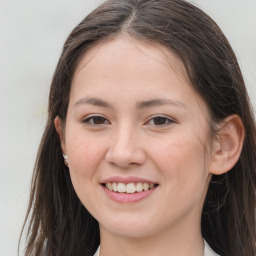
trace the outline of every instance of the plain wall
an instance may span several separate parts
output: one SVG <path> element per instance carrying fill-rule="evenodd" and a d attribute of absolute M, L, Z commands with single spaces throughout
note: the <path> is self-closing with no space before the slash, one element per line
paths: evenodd
<path fill-rule="evenodd" d="M 0 256 L 10 256 L 17 255 L 17 246 L 19 236 L 26 210 L 28 199 L 30 182 L 37 150 L 44 126 L 47 110 L 47 100 L 50 82 L 64 42 L 73 27 L 90 11 L 102 1 L 76 0 L 46 0 L 42 1 L 22 0 L 1 0 L 0 5 L 0 128 Z M 194 0 L 193 2 L 202 7 L 220 26 L 228 38 L 236 53 L 247 83 L 248 90 L 254 105 L 256 105 L 256 20 L 256 0 Z"/>

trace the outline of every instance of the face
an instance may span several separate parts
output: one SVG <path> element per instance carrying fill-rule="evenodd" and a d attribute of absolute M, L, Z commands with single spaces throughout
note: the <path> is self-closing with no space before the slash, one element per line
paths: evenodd
<path fill-rule="evenodd" d="M 208 167 L 211 160 L 207 150 L 209 142 L 208 115 L 207 109 L 204 103 L 190 85 L 181 62 L 172 52 L 159 45 L 152 45 L 129 38 L 119 37 L 102 44 L 92 49 L 83 56 L 77 68 L 73 78 L 65 130 L 62 140 L 62 147 L 69 160 L 69 168 L 73 185 L 76 192 L 81 201 L 91 214 L 99 221 L 101 231 L 122 236 L 142 237 L 156 234 L 160 232 L 170 232 L 184 230 L 190 228 L 194 225 L 200 229 L 200 216 L 209 181 Z"/>

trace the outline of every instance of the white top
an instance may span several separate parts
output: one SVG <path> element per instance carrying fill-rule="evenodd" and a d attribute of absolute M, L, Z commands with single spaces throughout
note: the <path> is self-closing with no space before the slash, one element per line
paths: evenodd
<path fill-rule="evenodd" d="M 210 247 L 206 241 L 204 241 L 205 246 L 204 251 L 204 256 L 220 256 L 214 252 Z"/>
<path fill-rule="evenodd" d="M 210 247 L 207 243 L 208 242 L 204 241 L 205 246 L 204 251 L 204 256 L 220 256 L 216 254 Z M 100 247 L 99 247 L 94 255 L 95 256 L 99 256 L 100 251 Z"/>

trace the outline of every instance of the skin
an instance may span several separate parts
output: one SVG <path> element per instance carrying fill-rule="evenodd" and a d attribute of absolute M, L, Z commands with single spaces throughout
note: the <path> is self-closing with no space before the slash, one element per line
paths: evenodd
<path fill-rule="evenodd" d="M 114 255 L 173 255 L 177 256 L 188 255 L 203 255 L 204 246 L 200 226 L 201 212 L 211 176 L 214 171 L 220 173 L 228 170 L 229 166 L 224 169 L 222 163 L 224 151 L 229 153 L 235 143 L 223 142 L 227 150 L 223 150 L 219 142 L 210 143 L 209 128 L 209 114 L 205 103 L 190 85 L 181 61 L 171 52 L 162 46 L 149 44 L 124 36 L 120 36 L 93 48 L 82 57 L 73 78 L 65 128 L 65 134 L 60 133 L 61 121 L 58 117 L 54 120 L 56 128 L 60 135 L 63 152 L 68 156 L 70 173 L 74 188 L 81 201 L 88 210 L 99 222 L 101 235 L 101 256 Z M 104 180 L 113 176 L 126 177 L 133 176 L 153 181 L 159 185 L 146 199 L 133 203 L 117 203 L 108 197 L 101 184 Z M 230 131 L 236 130 L 236 125 L 229 125 Z M 151 102 L 157 99 L 165 102 Z M 218 170 L 218 165 L 223 167 Z"/>

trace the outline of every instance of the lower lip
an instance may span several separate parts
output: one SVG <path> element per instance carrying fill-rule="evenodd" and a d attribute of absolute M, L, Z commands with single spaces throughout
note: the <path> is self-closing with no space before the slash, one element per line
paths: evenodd
<path fill-rule="evenodd" d="M 152 194 L 155 191 L 157 187 L 155 187 L 146 191 L 139 192 L 128 194 L 130 193 L 120 193 L 111 191 L 104 186 L 103 187 L 103 188 L 106 194 L 114 201 L 120 203 L 132 203 L 140 201 L 146 198 Z"/>

